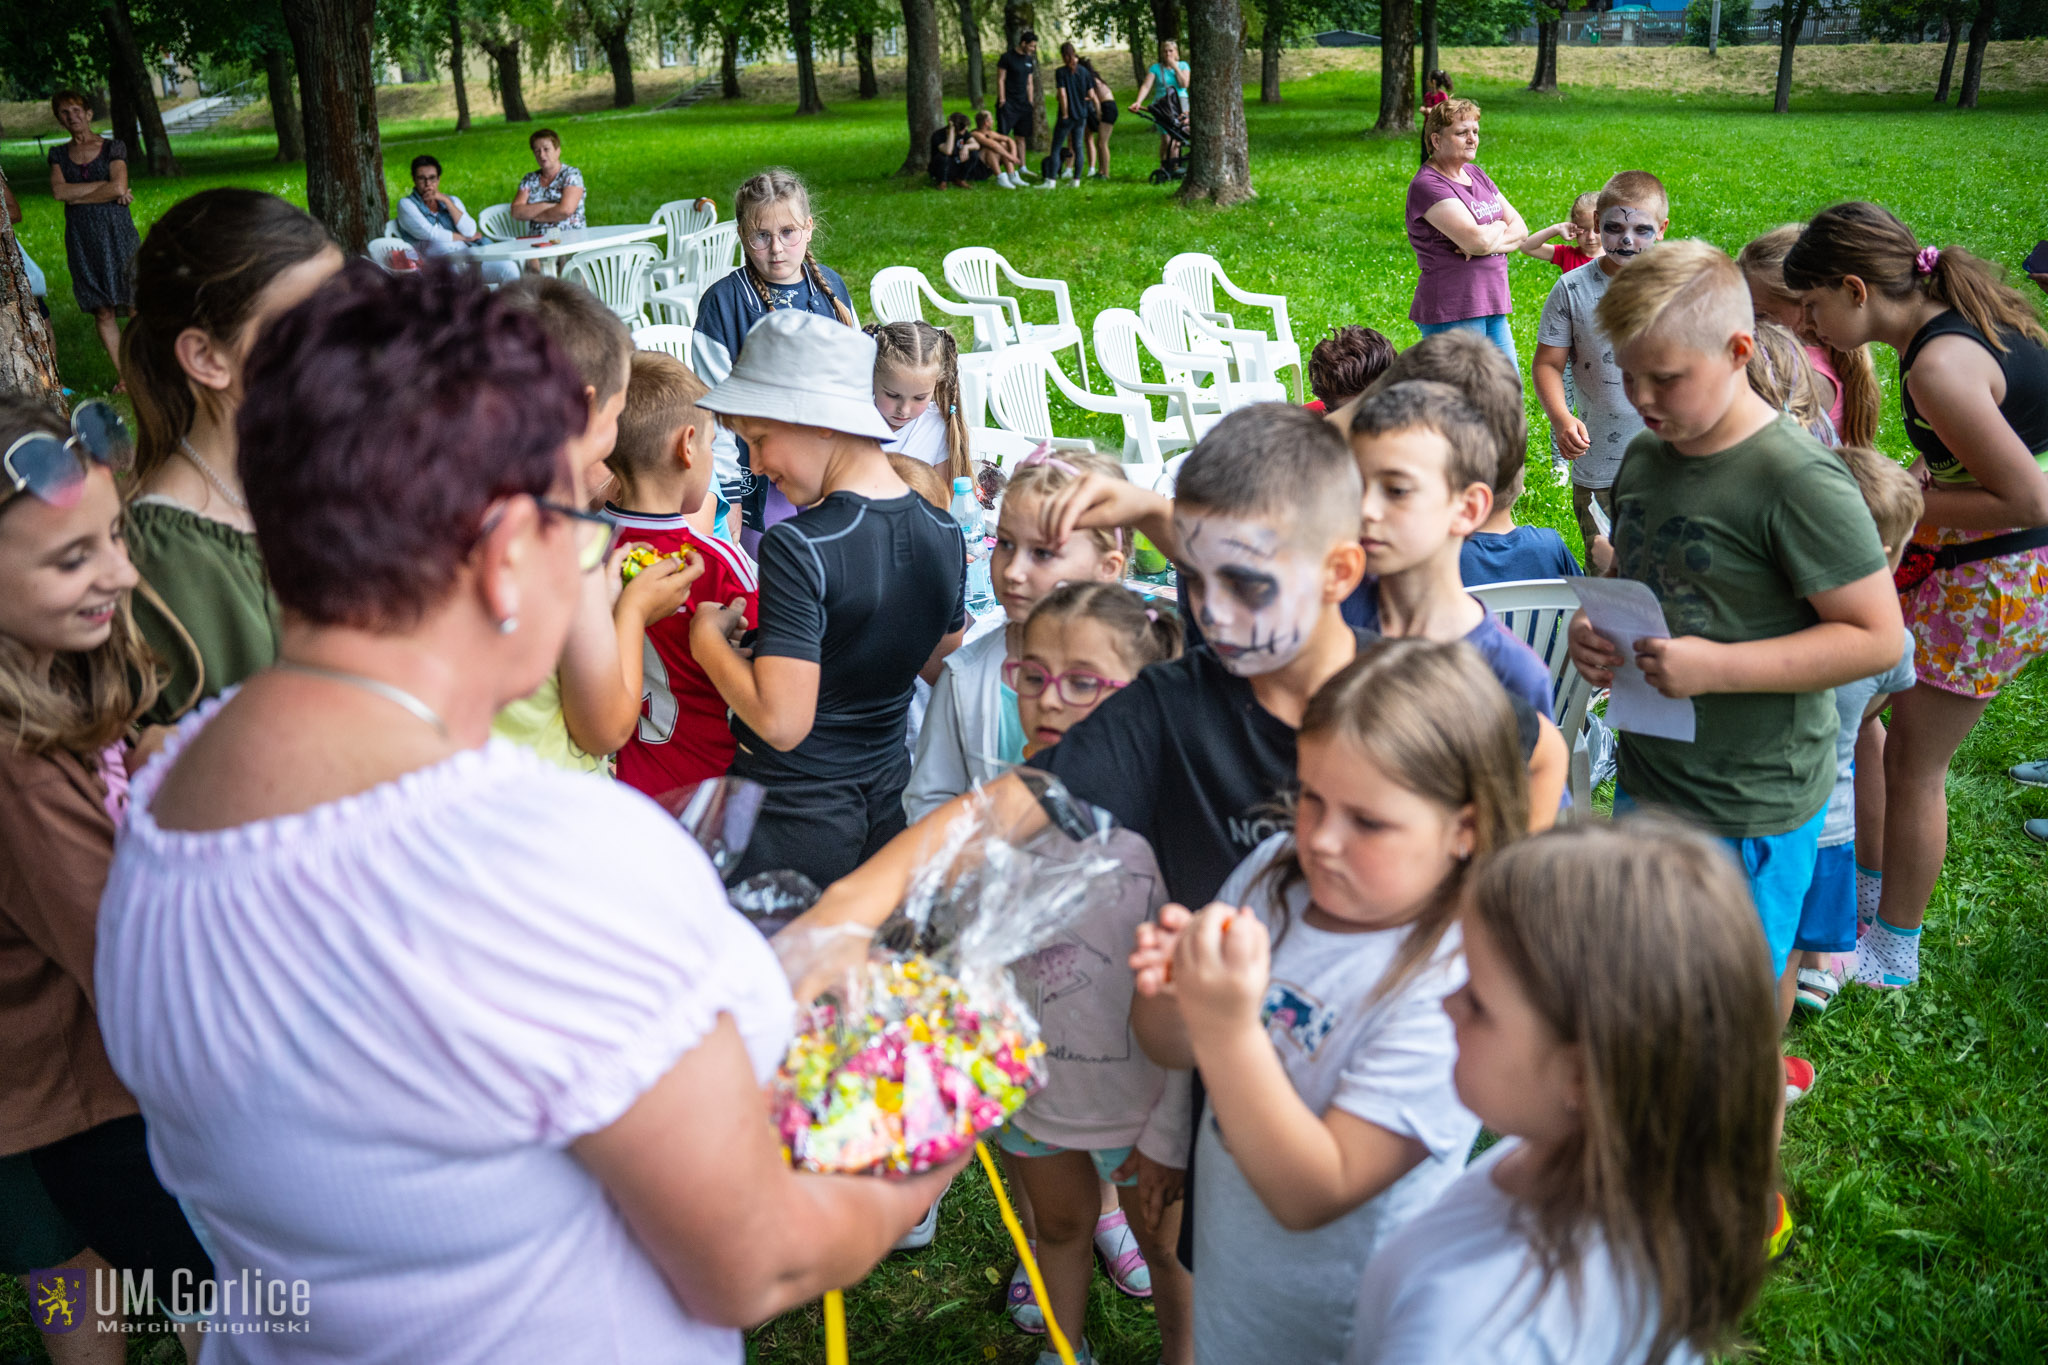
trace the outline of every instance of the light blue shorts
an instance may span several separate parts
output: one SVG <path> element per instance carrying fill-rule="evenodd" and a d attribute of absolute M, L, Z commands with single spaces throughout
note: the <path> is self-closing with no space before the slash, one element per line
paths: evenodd
<path fill-rule="evenodd" d="M 1479 331 L 1500 350 L 1519 373 L 1519 361 L 1507 314 L 1496 314 L 1446 322 L 1417 324 L 1421 333 L 1425 337 L 1456 329 L 1466 329 Z"/>
<path fill-rule="evenodd" d="M 1792 947 L 1797 951 L 1824 953 L 1849 953 L 1857 948 L 1854 842 L 1847 842 L 1818 849 L 1813 877 L 1803 903 L 1801 916 Z"/>
<path fill-rule="evenodd" d="M 1040 1142 L 1010 1121 L 997 1130 L 995 1137 L 998 1147 L 1011 1155 L 1027 1158 L 1049 1157 L 1072 1149 Z M 1130 1158 L 1133 1148 L 1126 1146 L 1121 1148 L 1089 1150 L 1088 1154 L 1100 1178 L 1125 1187 L 1136 1186 L 1136 1176 L 1117 1181 L 1113 1173 Z"/>
<path fill-rule="evenodd" d="M 1772 957 L 1773 981 L 1783 974 L 1799 930 L 1808 890 L 1814 880 L 1819 838 L 1826 816 L 1825 806 L 1805 824 L 1793 830 L 1774 835 L 1723 839 L 1743 868 Z M 1617 789 L 1613 810 L 1618 816 L 1636 805 L 1626 794 Z"/>

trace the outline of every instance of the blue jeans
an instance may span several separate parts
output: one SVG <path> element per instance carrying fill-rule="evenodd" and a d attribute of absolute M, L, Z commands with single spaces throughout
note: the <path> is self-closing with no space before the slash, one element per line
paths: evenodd
<path fill-rule="evenodd" d="M 1466 329 L 1478 331 L 1500 349 L 1519 374 L 1519 362 L 1507 314 L 1495 314 L 1446 322 L 1417 324 L 1424 337 L 1455 329 Z"/>

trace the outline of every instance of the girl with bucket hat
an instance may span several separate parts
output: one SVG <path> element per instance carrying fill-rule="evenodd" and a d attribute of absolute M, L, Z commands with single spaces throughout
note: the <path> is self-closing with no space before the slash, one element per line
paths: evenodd
<path fill-rule="evenodd" d="M 759 544 L 759 623 L 748 658 L 735 648 L 743 603 L 700 608 L 691 624 L 691 652 L 731 709 L 737 750 L 730 774 L 758 782 L 767 790 L 752 840 L 731 881 L 780 867 L 800 871 L 822 887 L 845 875 L 906 825 L 901 798 L 912 764 L 902 739 L 915 678 L 934 673 L 965 630 L 965 557 L 959 529 L 894 474 L 881 444 L 893 435 L 873 403 L 874 341 L 863 333 L 816 314 L 786 308 L 770 312 L 753 328 L 729 375 L 699 401 L 749 445 L 753 476 L 767 481 L 802 512 L 769 528 Z"/>

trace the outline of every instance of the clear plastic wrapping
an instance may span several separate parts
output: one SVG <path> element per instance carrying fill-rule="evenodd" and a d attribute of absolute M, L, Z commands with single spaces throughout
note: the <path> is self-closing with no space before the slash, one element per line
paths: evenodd
<path fill-rule="evenodd" d="M 1012 982 L 1010 965 L 1035 952 L 1115 890 L 1119 863 L 1105 852 L 1108 817 L 1073 800 L 1049 775 L 1019 770 L 1052 822 L 1030 838 L 1015 841 L 998 828 L 991 802 L 977 793 L 967 813 L 952 821 L 938 850 L 917 870 L 903 904 L 873 936 L 867 958 L 803 1011 L 797 1035 L 772 1085 L 772 1114 L 793 1165 L 813 1171 L 909 1174 L 941 1165 L 1020 1108 L 1047 1078 L 1038 1026 Z M 829 940 L 789 943 L 777 943 L 794 979 L 821 952 L 844 946 Z"/>

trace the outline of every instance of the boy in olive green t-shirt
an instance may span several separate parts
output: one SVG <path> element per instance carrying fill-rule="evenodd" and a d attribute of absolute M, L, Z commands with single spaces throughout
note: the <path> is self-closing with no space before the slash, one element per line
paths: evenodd
<path fill-rule="evenodd" d="M 1615 575 L 1648 583 L 1660 601 L 1673 639 L 1612 642 L 1594 632 L 1581 612 L 1571 624 L 1572 657 L 1594 686 L 1606 685 L 1627 649 L 1659 692 L 1695 702 L 1696 739 L 1687 743 L 1624 733 L 1620 738 L 1619 788 L 1629 800 L 1677 808 L 1727 839 L 1747 872 L 1777 973 L 1784 978 L 1834 775 L 1835 710 L 1829 688 L 1877 673 L 1897 662 L 1903 637 L 1899 608 L 1878 534 L 1854 480 L 1842 462 L 1750 389 L 1745 368 L 1754 346 L 1750 297 L 1735 262 L 1704 242 L 1666 243 L 1617 274 L 1597 312 L 1646 429 L 1631 442 L 1615 483 Z"/>

